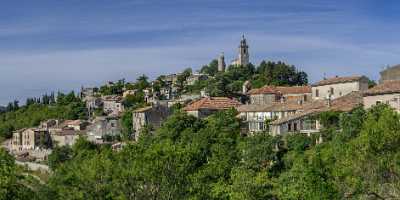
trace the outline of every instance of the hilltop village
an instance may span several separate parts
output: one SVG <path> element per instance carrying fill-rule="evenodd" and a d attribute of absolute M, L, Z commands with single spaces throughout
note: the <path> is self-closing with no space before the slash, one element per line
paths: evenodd
<path fill-rule="evenodd" d="M 307 74 L 281 62 L 262 62 L 257 68 L 251 64 L 248 43 L 243 35 L 238 48 L 238 57 L 227 66 L 223 52 L 218 58 L 197 72 L 193 72 L 190 68 L 176 74 L 162 75 L 150 82 L 145 75 L 139 77 L 135 83 L 129 83 L 122 80 L 115 82 L 110 82 L 100 87 L 82 87 L 79 94 L 71 97 L 77 104 L 83 103 L 85 116 L 77 116 L 70 119 L 60 118 L 45 119 L 39 122 L 37 126 L 13 130 L 3 146 L 20 161 L 45 161 L 55 146 L 72 146 L 80 138 L 85 138 L 89 141 L 96 144 L 110 144 L 116 150 L 121 149 L 128 142 L 134 142 L 140 140 L 142 134 L 153 134 L 174 112 L 184 112 L 197 118 L 206 118 L 215 113 L 224 110 L 235 110 L 237 114 L 236 118 L 241 121 L 240 131 L 242 135 L 251 136 L 258 133 L 266 132 L 273 136 L 300 133 L 310 135 L 317 133 L 324 127 L 317 115 L 327 111 L 348 112 L 361 105 L 368 109 L 377 104 L 387 104 L 395 110 L 400 112 L 400 66 L 391 67 L 381 72 L 381 79 L 377 85 L 365 76 L 349 74 L 348 76 L 325 77 L 316 83 L 308 84 Z M 45 101 L 56 103 L 61 98 L 53 95 L 47 96 Z M 34 104 L 37 100 L 31 99 L 26 102 Z M 319 137 L 317 142 L 323 142 L 323 138 Z M 3 112 L 8 108 L 2 108 Z"/>

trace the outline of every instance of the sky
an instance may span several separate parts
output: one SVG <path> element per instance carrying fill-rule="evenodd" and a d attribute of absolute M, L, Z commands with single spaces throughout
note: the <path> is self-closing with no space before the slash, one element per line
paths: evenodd
<path fill-rule="evenodd" d="M 244 1 L 234 0 L 82 0 L 57 1 L 51 0 L 34 1 L 30 0 L 0 0 L 0 105 L 16 99 L 24 103 L 26 97 L 33 97 L 54 91 L 78 91 L 81 86 L 98 86 L 106 82 L 124 78 L 129 81 L 134 81 L 140 74 L 145 74 L 152 78 L 162 74 L 176 73 L 188 67 L 198 70 L 224 51 L 227 62 L 237 57 L 237 49 L 242 33 L 246 36 L 250 49 L 250 61 L 257 66 L 262 60 L 283 61 L 307 72 L 311 83 L 315 82 L 326 76 L 365 75 L 374 80 L 379 79 L 379 72 L 387 66 L 400 63 L 400 2 L 389 0 L 338 0 L 332 1 L 300 0 L 248 0 Z"/>

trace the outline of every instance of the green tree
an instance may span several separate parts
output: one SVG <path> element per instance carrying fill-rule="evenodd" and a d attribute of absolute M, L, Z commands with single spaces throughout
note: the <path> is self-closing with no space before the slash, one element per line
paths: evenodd
<path fill-rule="evenodd" d="M 60 146 L 62 147 L 55 146 L 57 147 L 53 148 L 52 152 L 48 157 L 48 164 L 50 168 L 50 169 L 55 170 L 59 166 L 68 160 L 72 158 L 72 149 L 68 146 Z"/>

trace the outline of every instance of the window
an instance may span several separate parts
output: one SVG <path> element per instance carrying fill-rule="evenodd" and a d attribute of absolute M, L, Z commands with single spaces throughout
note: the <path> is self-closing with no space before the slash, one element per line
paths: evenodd
<path fill-rule="evenodd" d="M 317 88 L 315 91 L 315 96 L 318 97 L 319 97 L 319 90 Z"/>
<path fill-rule="evenodd" d="M 382 103 L 382 101 L 376 101 L 376 105 L 378 105 Z"/>
<path fill-rule="evenodd" d="M 294 131 L 297 131 L 297 123 L 294 123 L 294 128 L 293 126 Z"/>
<path fill-rule="evenodd" d="M 332 86 L 330 89 L 330 94 L 333 95 L 334 95 L 334 88 Z"/>
<path fill-rule="evenodd" d="M 288 126 L 288 131 L 291 131 L 291 123 L 289 123 Z"/>

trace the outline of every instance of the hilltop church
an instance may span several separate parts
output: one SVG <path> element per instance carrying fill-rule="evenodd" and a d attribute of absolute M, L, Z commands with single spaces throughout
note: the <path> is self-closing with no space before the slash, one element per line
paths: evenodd
<path fill-rule="evenodd" d="M 244 66 L 248 65 L 250 63 L 249 60 L 249 46 L 248 46 L 245 38 L 243 34 L 241 39 L 240 44 L 238 48 L 239 51 L 238 58 L 232 61 L 231 64 L 231 65 L 235 65 L 240 66 L 238 65 Z M 225 71 L 226 69 L 226 67 L 225 60 L 223 52 L 218 59 L 218 71 Z"/>

